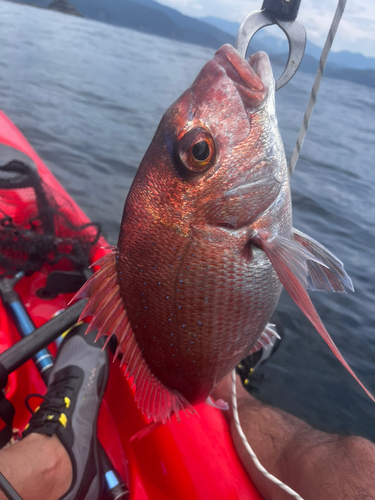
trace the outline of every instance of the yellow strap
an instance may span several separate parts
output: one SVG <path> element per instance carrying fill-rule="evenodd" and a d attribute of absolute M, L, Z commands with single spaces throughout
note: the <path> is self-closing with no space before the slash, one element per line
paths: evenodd
<path fill-rule="evenodd" d="M 85 323 L 82 321 L 77 323 L 76 323 L 69 328 L 63 333 L 61 335 L 62 338 L 65 338 L 72 330 L 78 326 L 82 325 L 83 324 Z"/>
<path fill-rule="evenodd" d="M 67 418 L 65 414 L 63 413 L 62 412 L 59 418 L 59 422 L 62 424 L 64 428 L 66 428 L 68 419 Z"/>

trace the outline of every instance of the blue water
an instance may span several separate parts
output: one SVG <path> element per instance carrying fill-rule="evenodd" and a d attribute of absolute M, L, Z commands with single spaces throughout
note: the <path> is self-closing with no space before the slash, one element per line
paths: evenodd
<path fill-rule="evenodd" d="M 19 127 L 64 186 L 93 220 L 100 222 L 109 241 L 116 244 L 124 200 L 141 159 L 165 110 L 189 85 L 214 51 L 31 7 L 0 1 L 0 106 Z M 324 244 L 342 260 L 354 283 L 355 293 L 329 295 L 314 293 L 312 298 L 328 330 L 346 358 L 364 383 L 375 393 L 375 267 L 375 172 L 375 89 L 337 80 L 324 79 L 301 158 L 292 179 L 295 226 Z M 285 337 L 278 351 L 259 371 L 265 376 L 259 387 L 259 398 L 296 414 L 322 429 L 360 434 L 375 441 L 375 406 L 335 359 L 317 333 L 287 295 L 283 294 L 277 310 L 284 324 Z M 277 93 L 277 114 L 288 158 L 292 152 L 312 83 L 312 76 L 300 73 L 283 89 Z"/>

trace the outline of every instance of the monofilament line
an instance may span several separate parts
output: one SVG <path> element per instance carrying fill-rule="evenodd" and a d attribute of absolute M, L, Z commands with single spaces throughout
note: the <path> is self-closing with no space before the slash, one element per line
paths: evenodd
<path fill-rule="evenodd" d="M 296 144 L 289 166 L 289 173 L 292 174 L 297 162 L 302 148 L 314 107 L 316 102 L 317 96 L 329 53 L 346 5 L 347 0 L 339 0 L 334 17 L 329 30 L 321 55 L 318 68 L 305 114 L 302 123 Z"/>
<path fill-rule="evenodd" d="M 268 472 L 262 465 L 259 461 L 256 455 L 248 442 L 246 437 L 241 427 L 239 419 L 237 403 L 236 386 L 236 373 L 235 369 L 231 372 L 232 378 L 232 400 L 233 414 L 237 430 L 242 440 L 245 447 L 252 459 L 255 465 L 260 472 L 271 481 L 277 485 L 282 489 L 291 495 L 291 497 L 297 500 L 304 500 L 301 496 L 292 489 L 277 478 Z"/>

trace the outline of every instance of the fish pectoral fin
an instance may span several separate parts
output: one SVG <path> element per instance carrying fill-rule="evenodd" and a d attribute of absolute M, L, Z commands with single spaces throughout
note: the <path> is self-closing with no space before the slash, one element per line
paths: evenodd
<path fill-rule="evenodd" d="M 122 354 L 120 365 L 126 364 L 125 374 L 128 378 L 133 377 L 133 383 L 136 387 L 135 394 L 135 400 L 142 413 L 155 422 L 166 423 L 174 412 L 179 423 L 180 419 L 179 414 L 180 410 L 196 414 L 194 408 L 178 391 L 170 389 L 160 382 L 150 369 L 143 356 L 131 326 L 122 298 L 118 281 L 116 264 L 117 248 L 111 246 L 111 252 L 100 259 L 93 265 L 100 265 L 101 269 L 94 273 L 77 293 L 72 300 L 83 299 L 89 299 L 78 321 L 88 316 L 92 317 L 86 332 L 98 330 L 96 340 L 106 335 L 107 337 L 104 348 L 112 336 L 116 336 L 118 343 L 115 355 L 115 360 L 118 355 Z"/>
<path fill-rule="evenodd" d="M 322 245 L 312 238 L 293 228 L 293 239 L 311 253 L 314 257 L 319 259 L 324 265 L 322 266 L 319 262 L 307 259 L 308 274 L 307 279 L 309 289 L 315 291 L 345 292 L 345 286 L 352 291 L 354 291 L 353 285 L 351 279 L 345 271 L 343 264 L 338 258 Z"/>
<path fill-rule="evenodd" d="M 266 254 L 273 266 L 282 284 L 297 305 L 317 330 L 336 357 L 343 365 L 363 389 L 371 399 L 375 402 L 375 398 L 359 379 L 348 364 L 329 335 L 312 303 L 310 298 L 306 291 L 308 284 L 307 278 L 309 270 L 306 261 L 309 259 L 326 267 L 321 258 L 310 258 L 311 252 L 302 246 L 298 241 L 290 240 L 280 236 L 275 236 L 265 230 L 259 230 L 253 239 Z"/>

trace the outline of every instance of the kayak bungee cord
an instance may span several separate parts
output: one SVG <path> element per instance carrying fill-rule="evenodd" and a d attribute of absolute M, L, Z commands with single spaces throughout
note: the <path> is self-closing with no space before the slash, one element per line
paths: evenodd
<path fill-rule="evenodd" d="M 316 103 L 317 96 L 329 53 L 345 8 L 347 0 L 338 0 L 337 6 L 321 55 L 318 68 L 307 107 L 293 154 L 289 166 L 289 173 L 291 175 L 296 165 L 306 135 L 313 110 Z M 248 441 L 244 433 L 240 423 L 237 404 L 236 383 L 236 368 L 231 373 L 232 405 L 233 411 L 233 415 L 237 431 L 256 468 L 268 479 L 297 500 L 304 500 L 301 496 L 287 485 L 267 471 L 260 462 Z M 253 35 L 262 27 L 272 24 L 278 24 L 288 37 L 289 45 L 289 51 L 292 52 L 292 42 L 298 43 L 298 40 L 294 40 L 289 36 L 287 31 L 284 27 L 286 23 L 282 23 L 274 18 L 274 22 L 267 22 L 262 26 L 253 27 L 253 33 L 238 33 L 235 45 L 239 45 L 238 39 L 240 34 L 248 37 L 246 43 L 242 43 L 245 53 Z M 287 66 L 282 76 L 279 80 L 288 72 L 289 79 L 282 84 L 284 85 L 293 77 L 301 62 L 304 51 L 304 44 L 301 59 L 298 61 L 294 72 L 288 71 L 288 66 L 292 58 L 289 56 Z M 301 47 L 303 42 L 300 41 L 300 48 L 296 51 L 301 56 Z M 294 13 L 296 17 L 298 12 L 299 2 L 298 6 Z M 264 1 L 263 7 L 268 4 Z M 276 86 L 276 90 L 282 87 Z M 299 29 L 300 38 L 302 34 Z M 247 55 L 243 53 L 243 58 Z M 246 19 L 252 15 L 250 14 Z"/>
<path fill-rule="evenodd" d="M 289 170 L 290 175 L 292 174 L 297 162 L 302 148 L 314 107 L 316 103 L 317 96 L 323 75 L 327 60 L 330 51 L 341 19 L 346 5 L 347 0 L 339 0 L 337 6 L 321 55 L 318 68 L 305 114 L 301 126 L 300 130 L 290 163 Z"/>

